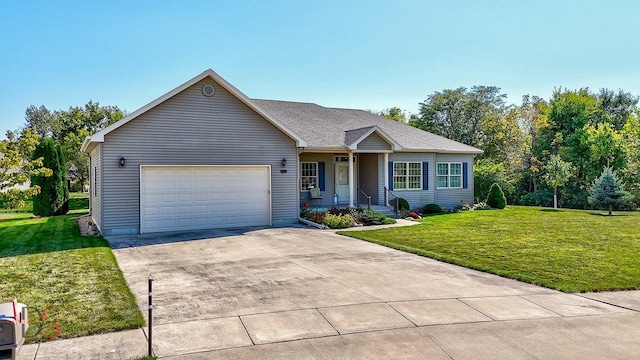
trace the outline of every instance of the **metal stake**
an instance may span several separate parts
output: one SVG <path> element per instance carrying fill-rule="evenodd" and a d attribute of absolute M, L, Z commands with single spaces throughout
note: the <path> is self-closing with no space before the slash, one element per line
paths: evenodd
<path fill-rule="evenodd" d="M 149 357 L 153 356 L 152 345 L 152 318 L 153 320 L 152 313 L 153 309 L 152 298 L 152 283 L 154 280 L 151 274 L 148 279 L 148 355 Z"/>

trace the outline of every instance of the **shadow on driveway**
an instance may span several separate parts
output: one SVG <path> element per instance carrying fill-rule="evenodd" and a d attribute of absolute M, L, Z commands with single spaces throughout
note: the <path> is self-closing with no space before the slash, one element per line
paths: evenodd
<path fill-rule="evenodd" d="M 184 242 L 196 240 L 212 239 L 243 235 L 252 232 L 266 229 L 281 228 L 308 228 L 307 226 L 295 224 L 280 227 L 270 226 L 262 226 L 237 228 L 209 229 L 171 232 L 109 236 L 104 237 L 109 243 L 112 249 L 120 249 L 145 246 Z"/>

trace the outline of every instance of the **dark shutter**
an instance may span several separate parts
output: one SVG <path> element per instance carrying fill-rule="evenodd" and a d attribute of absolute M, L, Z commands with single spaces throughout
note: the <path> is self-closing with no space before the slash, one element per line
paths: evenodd
<path fill-rule="evenodd" d="M 320 190 L 321 191 L 325 191 L 325 162 L 318 162 L 318 186 Z"/>
<path fill-rule="evenodd" d="M 466 162 L 465 161 L 462 165 L 462 173 L 463 187 L 464 189 L 468 188 L 468 163 Z"/>
<path fill-rule="evenodd" d="M 388 171 L 388 182 L 389 190 L 392 191 L 393 191 L 393 162 L 389 162 Z"/>
<path fill-rule="evenodd" d="M 429 189 L 428 184 L 428 162 L 423 162 L 422 165 L 423 186 L 423 190 L 427 190 Z"/>

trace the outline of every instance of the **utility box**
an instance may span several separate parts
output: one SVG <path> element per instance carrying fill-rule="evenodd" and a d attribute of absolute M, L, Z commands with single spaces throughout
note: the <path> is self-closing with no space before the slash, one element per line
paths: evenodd
<path fill-rule="evenodd" d="M 15 359 L 20 346 L 24 343 L 28 326 L 27 308 L 26 305 L 19 303 L 15 301 L 8 303 L 0 303 L 0 360 L 9 359 Z"/>

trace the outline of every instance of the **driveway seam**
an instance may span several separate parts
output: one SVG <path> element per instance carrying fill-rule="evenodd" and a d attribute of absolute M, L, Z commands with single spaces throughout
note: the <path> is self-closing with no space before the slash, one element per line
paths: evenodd
<path fill-rule="evenodd" d="M 335 330 L 338 335 L 338 336 L 343 335 L 339 330 L 335 328 L 335 327 L 325 316 L 319 309 L 320 308 L 315 308 L 315 309 L 329 325 Z"/>
<path fill-rule="evenodd" d="M 544 306 L 533 301 L 522 296 L 518 295 L 518 297 L 522 298 L 522 299 L 531 303 L 544 309 L 557 315 L 561 317 L 566 317 L 561 314 L 555 311 Z"/>
<path fill-rule="evenodd" d="M 461 302 L 465 305 L 469 307 L 487 317 L 493 321 L 499 321 L 499 320 L 491 316 L 476 308 L 470 304 L 464 301 L 465 298 L 457 298 L 456 300 L 460 301 Z M 474 299 L 472 298 L 467 298 L 470 299 Z"/>
<path fill-rule="evenodd" d="M 256 344 L 243 321 L 241 316 L 239 315 L 237 316 L 241 323 L 245 331 L 249 338 L 252 343 L 252 345 L 256 345 Z"/>
<path fill-rule="evenodd" d="M 575 295 L 583 298 L 586 299 L 602 303 L 608 305 L 620 308 L 627 310 L 630 310 L 636 312 L 640 312 L 640 310 L 636 310 L 636 309 L 617 304 L 611 303 L 603 300 L 591 298 L 583 295 L 574 293 L 573 295 Z"/>

